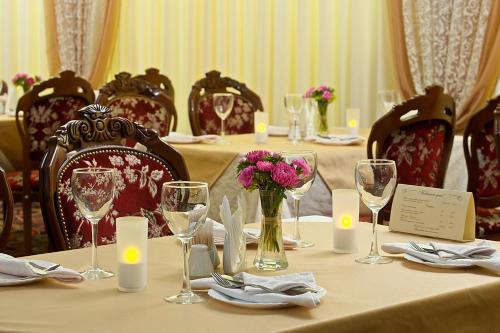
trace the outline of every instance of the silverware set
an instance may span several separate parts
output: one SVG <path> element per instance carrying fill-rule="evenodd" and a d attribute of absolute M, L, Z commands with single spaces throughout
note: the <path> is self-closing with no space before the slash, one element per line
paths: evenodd
<path fill-rule="evenodd" d="M 42 276 L 46 275 L 50 272 L 55 270 L 61 266 L 60 264 L 55 264 L 51 266 L 47 267 L 42 266 L 35 263 L 31 261 L 27 261 L 28 264 L 35 274 Z"/>
<path fill-rule="evenodd" d="M 463 259 L 489 259 L 492 257 L 490 256 L 481 255 L 473 254 L 468 255 L 460 253 L 459 253 L 455 251 L 447 249 L 436 249 L 432 243 L 431 243 L 428 248 L 427 246 L 422 246 L 418 244 L 414 241 L 410 240 L 409 243 L 410 247 L 414 250 L 420 252 L 428 253 L 433 254 L 440 256 L 440 252 L 451 254 Z"/>

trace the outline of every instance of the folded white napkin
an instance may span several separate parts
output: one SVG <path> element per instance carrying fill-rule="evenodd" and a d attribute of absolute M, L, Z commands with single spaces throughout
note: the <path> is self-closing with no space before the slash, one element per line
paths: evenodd
<path fill-rule="evenodd" d="M 231 289 L 222 287 L 215 283 L 212 278 L 205 278 L 190 281 L 192 289 L 206 289 L 211 288 L 230 297 L 253 303 L 284 303 L 313 308 L 320 304 L 320 298 L 326 294 L 326 290 L 316 284 L 314 276 L 312 272 L 295 273 L 277 276 L 267 277 L 257 276 L 243 272 L 235 276 L 236 279 L 242 280 L 246 283 L 252 283 L 262 285 L 277 291 L 273 293 L 265 291 L 259 288 L 247 287 L 244 289 Z M 298 287 L 306 287 L 315 289 L 319 292 L 306 292 L 296 295 L 291 295 L 280 293 Z"/>
<path fill-rule="evenodd" d="M 352 145 L 362 143 L 365 139 L 364 137 L 355 135 L 328 135 L 328 137 L 319 136 L 305 137 L 305 141 L 321 144 L 328 145 Z"/>
<path fill-rule="evenodd" d="M 82 282 L 85 278 L 79 273 L 71 269 L 60 266 L 54 270 L 43 272 L 32 267 L 29 262 L 33 263 L 37 266 L 48 268 L 53 266 L 56 264 L 42 260 L 28 260 L 15 258 L 6 254 L 0 253 L 0 286 L 18 284 L 24 281 L 34 281 L 45 278 L 53 278 L 61 282 L 74 283 Z"/>
<path fill-rule="evenodd" d="M 234 274 L 244 269 L 245 264 L 244 260 L 246 251 L 246 237 L 244 233 L 243 228 L 245 218 L 246 206 L 241 193 L 238 202 L 238 207 L 234 213 L 231 212 L 228 199 L 224 195 L 220 209 L 220 217 L 223 223 L 226 232 L 224 240 L 223 261 L 223 269 L 226 274 Z"/>
<path fill-rule="evenodd" d="M 217 245 L 224 245 L 224 239 L 226 232 L 224 225 L 212 219 L 213 223 L 213 227 L 214 243 Z M 243 230 L 245 234 L 246 238 L 246 244 L 258 244 L 258 238 L 260 234 L 260 230 L 253 228 L 244 228 Z M 283 235 L 283 243 L 285 249 L 293 249 L 298 246 L 298 242 L 294 240 L 289 236 Z"/>
<path fill-rule="evenodd" d="M 268 128 L 268 132 L 269 136 L 288 136 L 289 132 L 289 128 L 288 127 L 280 126 L 269 125 Z"/>
<path fill-rule="evenodd" d="M 418 244 L 421 246 L 429 247 L 429 245 L 433 246 L 437 250 L 443 249 L 470 256 L 472 255 L 491 256 L 491 258 L 485 259 L 473 258 L 469 259 L 445 252 L 440 252 L 437 254 L 422 252 L 414 250 L 408 243 L 386 243 L 381 246 L 382 250 L 391 254 L 396 254 L 405 253 L 405 258 L 409 260 L 417 257 L 424 264 L 429 263 L 436 267 L 456 267 L 477 266 L 486 268 L 500 273 L 500 254 L 492 247 L 488 241 L 482 241 L 474 244 L 446 244 L 433 242 L 429 244 Z"/>
<path fill-rule="evenodd" d="M 161 139 L 169 143 L 184 143 L 184 144 L 204 142 L 214 142 L 218 140 L 220 136 L 216 135 L 204 135 L 196 136 L 175 132 L 170 132 L 168 136 L 162 137 Z"/>

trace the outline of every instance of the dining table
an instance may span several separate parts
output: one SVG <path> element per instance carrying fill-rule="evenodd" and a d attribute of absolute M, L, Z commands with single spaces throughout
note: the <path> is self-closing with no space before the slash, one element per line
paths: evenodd
<path fill-rule="evenodd" d="M 318 284 L 328 291 L 321 299 L 321 305 L 311 309 L 300 307 L 254 309 L 235 306 L 210 298 L 205 290 L 197 291 L 205 299 L 201 304 L 183 305 L 166 303 L 162 298 L 179 291 L 182 279 L 182 252 L 180 244 L 174 236 L 148 239 L 148 281 L 145 291 L 134 293 L 120 292 L 117 288 L 117 277 L 100 280 L 88 280 L 78 284 L 65 284 L 48 279 L 25 285 L 0 287 L 0 332 L 172 332 L 339 332 L 498 332 L 500 324 L 497 318 L 500 311 L 500 275 L 482 268 L 474 267 L 455 269 L 431 267 L 406 260 L 400 255 L 392 255 L 393 263 L 374 265 L 356 263 L 354 259 L 367 254 L 370 248 L 372 224 L 360 223 L 358 227 L 358 252 L 341 254 L 332 251 L 333 222 L 310 222 L 302 226 L 303 237 L 314 242 L 314 247 L 286 251 L 289 263 L 288 269 L 276 272 L 258 271 L 251 265 L 256 249 L 250 246 L 247 250 L 247 272 L 263 276 L 271 276 L 296 272 L 312 272 Z M 26 257 L 32 259 L 43 259 L 77 270 L 90 262 L 91 252 L 90 247 Z M 379 242 L 430 242 L 429 238 L 389 231 L 386 226 L 379 226 Z M 99 246 L 99 264 L 106 269 L 117 271 L 116 245 Z M 291 231 L 294 223 L 284 223 L 285 234 Z M 500 242 L 490 242 L 495 249 L 500 250 Z"/>

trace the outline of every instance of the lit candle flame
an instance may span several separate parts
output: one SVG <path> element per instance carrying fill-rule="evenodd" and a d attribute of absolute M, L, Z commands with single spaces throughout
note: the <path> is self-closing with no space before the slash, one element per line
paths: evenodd
<path fill-rule="evenodd" d="M 134 264 L 139 262 L 139 257 L 140 257 L 138 248 L 136 247 L 130 246 L 125 249 L 123 253 L 123 260 L 125 263 Z"/>
<path fill-rule="evenodd" d="M 351 225 L 351 217 L 346 215 L 345 215 L 341 217 L 341 223 L 342 227 L 347 228 L 349 228 Z"/>
<path fill-rule="evenodd" d="M 357 127 L 357 121 L 353 119 L 349 121 L 348 126 L 352 128 Z"/>
<path fill-rule="evenodd" d="M 256 130 L 256 131 L 260 133 L 264 133 L 266 130 L 266 124 L 264 123 L 259 123 L 258 125 L 257 123 Z"/>

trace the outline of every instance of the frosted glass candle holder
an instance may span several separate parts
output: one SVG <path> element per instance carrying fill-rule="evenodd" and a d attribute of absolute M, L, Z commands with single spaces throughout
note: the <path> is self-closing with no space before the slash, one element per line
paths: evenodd
<path fill-rule="evenodd" d="M 352 108 L 350 108 L 346 110 L 346 122 L 348 130 L 348 133 L 353 135 L 357 135 L 359 134 L 360 114 L 360 109 Z"/>
<path fill-rule="evenodd" d="M 356 190 L 344 189 L 332 190 L 332 200 L 333 234 L 333 251 L 340 253 L 351 253 L 357 251 L 357 228 L 359 221 L 359 195 Z"/>
<path fill-rule="evenodd" d="M 118 264 L 118 290 L 126 292 L 136 292 L 144 290 L 147 284 L 147 248 L 148 222 L 147 218 L 143 217 L 127 216 L 129 217 L 120 217 L 116 219 L 116 241 Z"/>
<path fill-rule="evenodd" d="M 268 132 L 269 114 L 266 112 L 260 112 L 256 111 L 258 112 L 254 112 L 254 124 L 255 140 L 257 144 L 263 144 L 267 143 L 268 139 Z"/>

